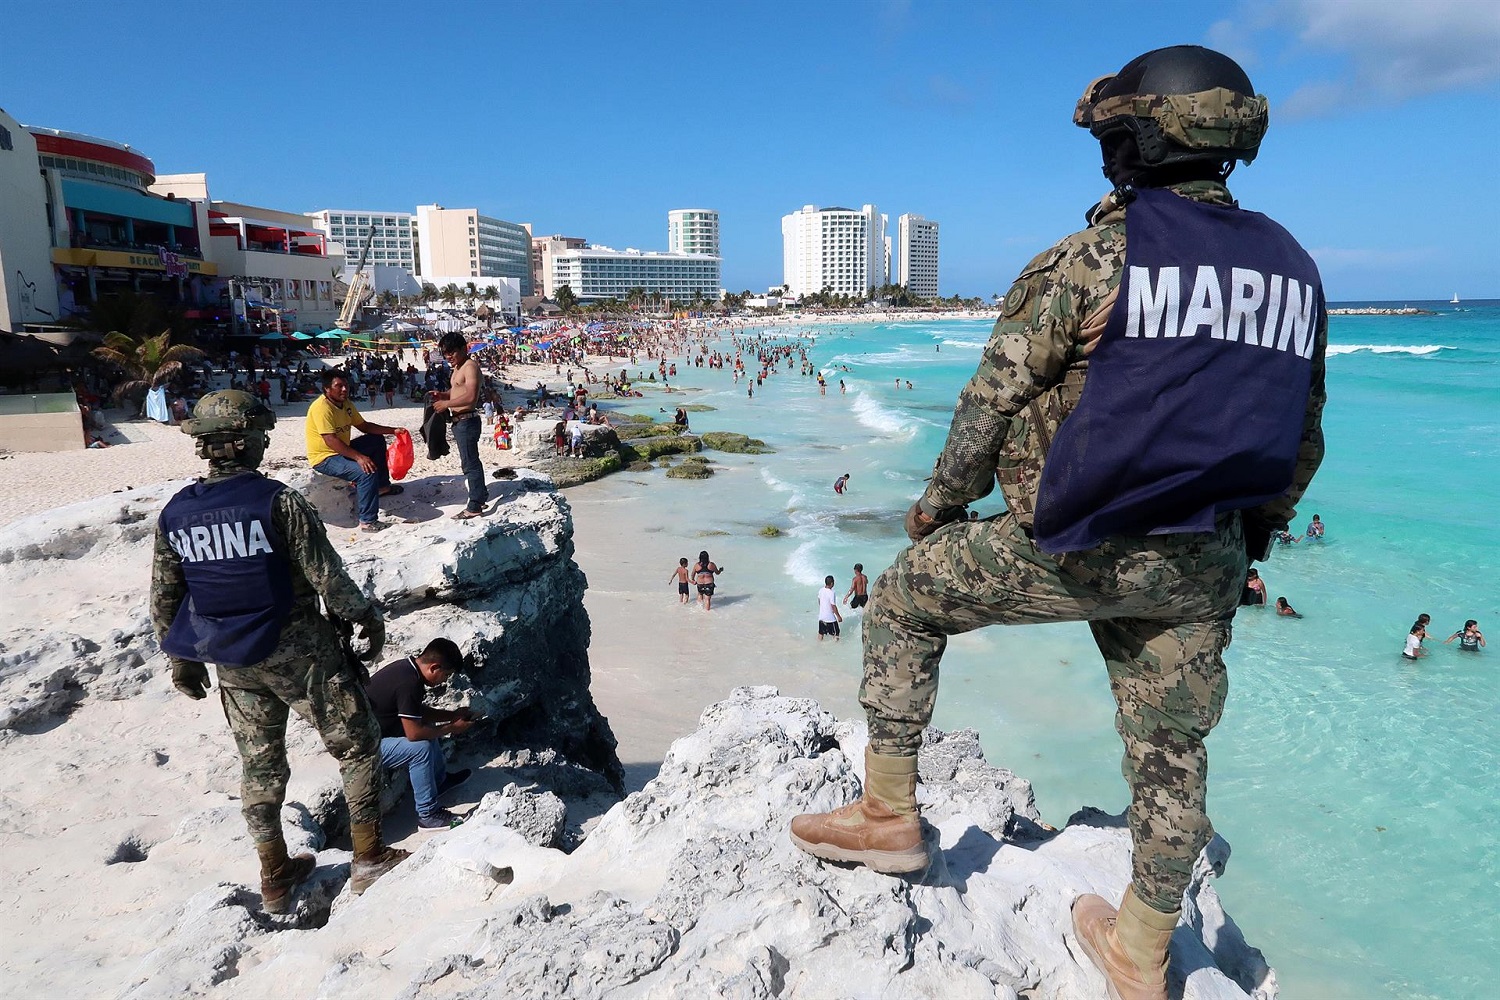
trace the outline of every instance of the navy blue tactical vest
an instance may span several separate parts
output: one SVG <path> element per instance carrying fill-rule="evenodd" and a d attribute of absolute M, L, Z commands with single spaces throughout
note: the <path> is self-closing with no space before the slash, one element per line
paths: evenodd
<path fill-rule="evenodd" d="M 260 663 L 274 651 L 293 605 L 290 569 L 285 544 L 273 527 L 273 505 L 284 484 L 249 472 L 212 485 L 197 483 L 182 490 L 167 503 L 160 517 L 160 528 L 180 558 L 189 591 L 160 645 L 172 657 L 236 668 Z"/>
<path fill-rule="evenodd" d="M 1256 506 L 1283 494 L 1292 482 L 1309 392 L 1315 336 L 1325 309 L 1320 278 L 1313 260 L 1282 227 L 1259 213 L 1192 201 L 1166 190 L 1142 189 L 1127 209 L 1125 263 L 1118 298 L 1091 357 L 1079 403 L 1060 426 L 1047 455 L 1039 487 L 1033 534 L 1040 549 L 1053 553 L 1088 550 L 1112 535 L 1212 532 L 1219 513 Z"/>

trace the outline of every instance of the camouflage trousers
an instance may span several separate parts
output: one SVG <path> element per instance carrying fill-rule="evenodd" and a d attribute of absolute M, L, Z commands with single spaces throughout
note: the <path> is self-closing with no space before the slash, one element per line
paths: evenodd
<path fill-rule="evenodd" d="M 242 760 L 242 812 L 254 842 L 262 843 L 282 837 L 280 815 L 289 776 L 285 738 L 289 708 L 313 725 L 339 765 L 352 823 L 374 822 L 379 820 L 379 729 L 361 683 L 345 667 L 341 647 L 332 626 L 318 615 L 297 614 L 284 630 L 277 650 L 262 663 L 238 669 L 220 668 L 218 675 L 221 701 Z"/>
<path fill-rule="evenodd" d="M 874 585 L 863 625 L 864 675 L 859 698 L 867 713 L 871 750 L 883 755 L 915 756 L 935 706 L 940 660 L 949 636 L 991 625 L 1087 620 L 1104 659 L 1117 706 L 1116 727 L 1124 742 L 1123 772 L 1132 793 L 1129 811 L 1135 891 L 1141 900 L 1166 913 L 1178 908 L 1195 860 L 1214 832 L 1205 812 L 1207 757 L 1203 740 L 1220 719 L 1227 691 L 1227 676 L 1221 653 L 1230 643 L 1231 625 L 1247 566 L 1238 515 L 1223 517 L 1216 533 L 1115 538 L 1088 552 L 1053 556 L 1040 551 L 1011 514 L 947 526 L 904 551 Z"/>

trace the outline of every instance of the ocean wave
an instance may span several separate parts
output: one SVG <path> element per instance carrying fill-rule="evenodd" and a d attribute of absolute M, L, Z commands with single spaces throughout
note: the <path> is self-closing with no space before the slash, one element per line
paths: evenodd
<path fill-rule="evenodd" d="M 1326 351 L 1327 356 L 1332 356 L 1364 352 L 1379 354 L 1404 354 L 1416 356 L 1427 356 L 1443 350 L 1454 350 L 1458 349 L 1447 345 L 1409 345 L 1329 344 Z"/>
<path fill-rule="evenodd" d="M 965 349 L 982 350 L 985 346 L 987 341 L 976 342 L 972 341 L 957 340 L 949 338 L 944 338 L 940 342 L 943 346 L 947 346 Z"/>
<path fill-rule="evenodd" d="M 895 350 L 861 353 L 857 354 L 851 353 L 841 354 L 832 358 L 828 364 L 835 367 L 843 363 L 852 367 L 865 366 L 879 367 L 895 365 L 908 366 L 920 360 L 924 362 L 929 358 L 928 352 L 903 347 Z"/>
<path fill-rule="evenodd" d="M 929 423 L 898 411 L 884 405 L 867 392 L 861 392 L 855 398 L 850 410 L 862 425 L 883 435 L 905 441 L 911 440 L 917 433 L 919 424 Z"/>
<path fill-rule="evenodd" d="M 816 586 L 821 584 L 826 571 L 823 567 L 826 563 L 825 559 L 815 554 L 817 546 L 816 540 L 810 540 L 801 544 L 788 556 L 784 565 L 784 572 L 800 585 Z"/>

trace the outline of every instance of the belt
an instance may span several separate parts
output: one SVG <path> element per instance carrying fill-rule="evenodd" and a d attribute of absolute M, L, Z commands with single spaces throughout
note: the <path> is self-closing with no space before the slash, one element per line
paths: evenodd
<path fill-rule="evenodd" d="M 455 423 L 464 420 L 480 416 L 479 411 L 466 411 L 460 414 L 455 414 L 450 412 L 450 420 Z"/>

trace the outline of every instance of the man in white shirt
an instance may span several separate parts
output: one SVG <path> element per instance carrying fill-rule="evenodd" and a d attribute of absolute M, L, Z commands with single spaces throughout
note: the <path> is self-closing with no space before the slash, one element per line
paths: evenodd
<path fill-rule="evenodd" d="M 818 593 L 819 613 L 818 630 L 819 642 L 823 641 L 824 637 L 831 635 L 835 641 L 839 641 L 842 616 L 838 609 L 834 576 L 825 576 L 824 586 Z"/>

